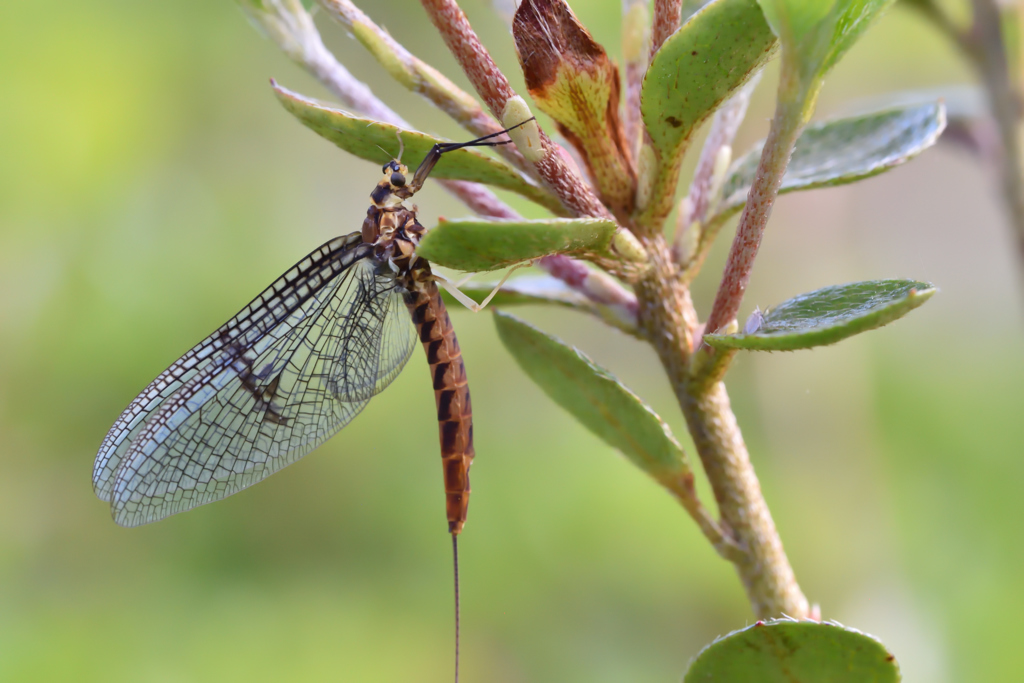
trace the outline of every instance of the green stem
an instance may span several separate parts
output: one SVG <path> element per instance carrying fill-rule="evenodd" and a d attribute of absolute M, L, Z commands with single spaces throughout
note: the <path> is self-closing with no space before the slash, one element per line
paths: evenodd
<path fill-rule="evenodd" d="M 734 565 L 745 588 L 754 613 L 759 619 L 787 614 L 800 619 L 809 615 L 808 602 L 800 590 L 762 493 L 723 383 L 692 381 L 689 375 L 697 324 L 696 315 L 688 290 L 678 279 L 678 270 L 663 236 L 655 236 L 644 243 L 652 260 L 652 267 L 636 285 L 641 324 L 646 336 L 659 355 L 685 417 L 720 511 L 720 526 L 736 545 L 727 557 Z"/>

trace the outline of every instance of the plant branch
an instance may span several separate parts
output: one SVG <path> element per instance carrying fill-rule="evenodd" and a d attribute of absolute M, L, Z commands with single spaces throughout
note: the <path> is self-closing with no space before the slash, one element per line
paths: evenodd
<path fill-rule="evenodd" d="M 641 329 L 658 354 L 683 412 L 720 510 L 721 520 L 717 525 L 737 548 L 736 552 L 726 556 L 734 565 L 746 590 L 756 617 L 763 618 L 785 614 L 801 619 L 809 613 L 808 604 L 797 583 L 761 491 L 723 383 L 694 382 L 690 375 L 698 324 L 688 289 L 678 278 L 678 268 L 663 237 L 658 234 L 645 244 L 652 261 L 652 269 L 636 285 Z"/>
<path fill-rule="evenodd" d="M 654 15 L 650 51 L 650 56 L 652 60 L 654 55 L 668 38 L 679 29 L 681 22 L 682 0 L 654 0 Z"/>
<path fill-rule="evenodd" d="M 680 219 L 673 247 L 673 252 L 677 260 L 684 268 L 684 276 L 688 282 L 699 270 L 714 238 L 714 233 L 705 237 L 705 224 L 708 212 L 713 202 L 718 200 L 713 195 L 721 189 L 713 187 L 716 181 L 715 172 L 723 150 L 728 147 L 731 155 L 731 145 L 745 117 L 751 96 L 760 79 L 758 73 L 716 112 L 699 158 L 687 199 L 687 216 L 680 212 Z M 691 249 L 683 244 L 689 237 L 696 248 Z M 698 234 L 688 234 L 692 230 Z"/>
<path fill-rule="evenodd" d="M 239 0 L 240 6 L 255 25 L 291 59 L 306 70 L 339 99 L 344 106 L 380 121 L 405 128 L 413 127 L 373 94 L 368 86 L 354 77 L 324 45 L 312 18 L 298 0 Z M 488 189 L 480 184 L 463 181 L 440 180 L 444 188 L 478 214 L 498 218 L 513 218 L 519 215 Z"/>
<path fill-rule="evenodd" d="M 517 95 L 475 33 L 455 0 L 422 0 L 422 4 L 450 50 L 460 64 L 472 84 L 494 115 L 499 118 L 509 100 Z M 541 142 L 545 155 L 534 165 L 545 183 L 575 216 L 588 216 L 612 219 L 610 212 L 603 205 L 589 186 L 565 164 L 557 150 L 557 145 L 541 130 Z"/>
<path fill-rule="evenodd" d="M 972 0 L 973 22 L 967 31 L 957 26 L 943 9 L 932 0 L 906 0 L 907 4 L 917 10 L 954 43 L 977 71 L 984 87 L 1000 140 L 995 150 L 1003 200 L 1017 240 L 1019 260 L 1024 264 L 1024 164 L 1020 143 L 1021 92 L 1012 79 L 1002 27 L 1000 9 L 996 0 Z"/>
<path fill-rule="evenodd" d="M 995 0 L 973 0 L 974 20 L 971 38 L 975 48 L 975 65 L 980 73 L 1001 138 L 998 157 L 1004 201 L 1017 238 L 1019 258 L 1024 262 L 1024 175 L 1022 164 L 1019 128 L 1021 109 L 1020 94 L 1011 79 L 1006 47 L 1002 33 L 1000 12 Z"/>
<path fill-rule="evenodd" d="M 623 102 L 623 128 L 629 151 L 635 162 L 638 156 L 642 135 L 642 123 L 640 105 L 642 82 L 649 63 L 648 57 L 650 50 L 651 31 L 648 4 L 646 0 L 623 0 L 622 5 L 623 14 L 622 49 L 624 62 L 625 88 Z"/>
<path fill-rule="evenodd" d="M 388 33 L 376 24 L 349 0 L 318 0 L 331 16 L 348 29 L 392 76 L 396 81 L 427 99 L 475 136 L 482 137 L 500 132 L 504 127 L 484 111 L 475 98 L 457 86 L 441 73 L 409 52 Z M 536 169 L 524 159 L 515 145 L 502 145 L 494 149 L 518 168 L 535 178 L 539 179 Z"/>
<path fill-rule="evenodd" d="M 792 104 L 793 100 L 784 99 L 781 94 L 785 84 L 780 85 L 780 100 L 764 148 L 754 180 L 748 195 L 711 313 L 706 324 L 706 331 L 715 332 L 736 318 L 744 294 L 750 278 L 756 256 L 794 145 L 802 127 L 802 117 L 798 107 Z"/>
<path fill-rule="evenodd" d="M 609 307 L 622 320 L 636 326 L 638 306 L 636 297 L 606 273 L 589 268 L 582 263 L 563 255 L 550 255 L 537 260 L 536 265 L 574 289 L 584 294 L 591 300 L 598 304 Z"/>
<path fill-rule="evenodd" d="M 716 497 L 722 522 L 745 553 L 742 558 L 734 563 L 754 612 L 758 618 L 776 617 L 784 614 L 799 619 L 806 618 L 810 612 L 808 601 L 800 589 L 765 500 L 729 401 L 724 383 L 719 380 L 696 392 L 677 386 L 677 393 L 692 437 Z"/>

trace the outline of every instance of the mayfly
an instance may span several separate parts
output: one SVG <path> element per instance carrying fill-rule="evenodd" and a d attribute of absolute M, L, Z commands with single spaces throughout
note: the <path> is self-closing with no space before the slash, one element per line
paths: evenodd
<path fill-rule="evenodd" d="M 297 263 L 236 315 L 160 374 L 123 412 L 104 439 L 94 464 L 93 485 L 98 497 L 110 503 L 115 522 L 126 527 L 142 525 L 232 495 L 300 459 L 345 426 L 398 375 L 412 353 L 417 337 L 424 347 L 433 380 L 438 417 L 448 525 L 456 560 L 456 629 L 458 616 L 457 536 L 465 524 L 470 490 L 468 471 L 474 455 L 471 402 L 461 350 L 437 285 L 442 280 L 415 251 L 425 229 L 404 202 L 419 190 L 443 154 L 466 147 L 508 144 L 511 140 L 493 140 L 512 128 L 467 142 L 435 144 L 411 177 L 399 157 L 384 165 L 361 231 L 330 240 Z"/>

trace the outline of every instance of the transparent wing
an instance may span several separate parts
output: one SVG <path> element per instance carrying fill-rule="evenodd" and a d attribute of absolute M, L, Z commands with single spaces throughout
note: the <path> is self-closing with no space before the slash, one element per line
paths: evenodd
<path fill-rule="evenodd" d="M 376 264 L 354 235 L 327 243 L 283 276 L 243 311 L 163 373 L 129 407 L 107 435 L 96 462 L 94 484 L 100 497 L 110 499 L 116 522 L 126 526 L 142 524 L 230 495 L 299 459 L 350 421 L 372 396 L 396 376 L 415 346 L 415 334 L 392 277 L 376 273 Z M 337 393 L 334 380 L 347 362 L 356 362 L 359 372 L 349 374 L 360 383 L 376 389 L 354 398 Z M 381 341 L 358 347 L 358 339 Z"/>
<path fill-rule="evenodd" d="M 283 275 L 234 317 L 184 355 L 156 378 L 124 411 L 106 435 L 96 458 L 93 475 L 94 490 L 99 498 L 109 502 L 115 474 L 132 441 L 138 436 L 146 422 L 163 403 L 203 368 L 215 362 L 222 362 L 227 349 L 254 343 L 287 317 L 287 309 L 302 305 L 311 293 L 303 287 L 314 288 L 317 278 L 324 284 L 366 255 L 368 250 L 358 248 L 362 240 L 358 232 L 330 241 L 312 253 Z"/>

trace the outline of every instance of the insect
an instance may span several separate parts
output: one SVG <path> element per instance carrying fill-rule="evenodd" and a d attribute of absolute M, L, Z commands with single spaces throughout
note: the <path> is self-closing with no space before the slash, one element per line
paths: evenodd
<path fill-rule="evenodd" d="M 439 143 L 432 148 L 411 177 L 398 158 L 384 165 L 361 231 L 330 240 L 297 263 L 230 320 L 168 367 L 126 408 L 105 437 L 95 461 L 92 484 L 98 497 L 110 503 L 115 522 L 126 527 L 138 526 L 229 496 L 263 479 L 304 456 L 345 426 L 400 373 L 419 339 L 425 349 L 435 390 L 446 500 L 446 513 L 456 561 L 456 626 L 458 615 L 457 538 L 466 520 L 470 489 L 468 471 L 474 455 L 470 395 L 460 348 L 429 263 L 415 254 L 425 229 L 404 202 L 420 189 L 442 154 L 466 147 L 508 144 L 511 140 L 492 140 L 507 130 L 463 143 Z"/>

